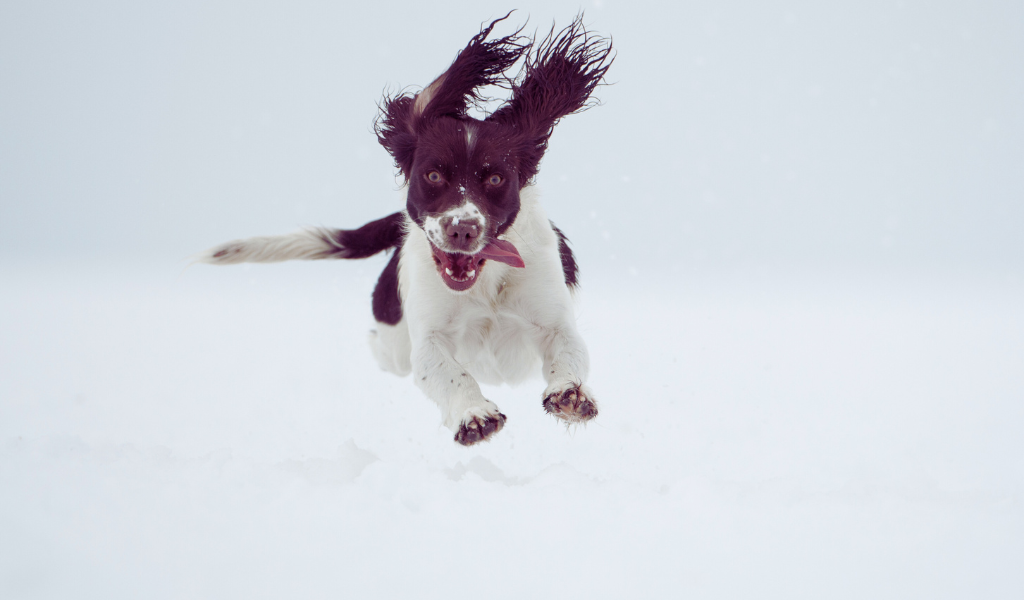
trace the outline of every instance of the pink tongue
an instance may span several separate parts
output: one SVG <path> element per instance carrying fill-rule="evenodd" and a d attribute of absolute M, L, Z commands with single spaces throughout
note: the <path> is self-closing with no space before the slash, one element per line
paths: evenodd
<path fill-rule="evenodd" d="M 495 239 L 479 252 L 474 257 L 498 261 L 520 269 L 526 266 L 514 245 L 507 241 L 503 240 Z"/>

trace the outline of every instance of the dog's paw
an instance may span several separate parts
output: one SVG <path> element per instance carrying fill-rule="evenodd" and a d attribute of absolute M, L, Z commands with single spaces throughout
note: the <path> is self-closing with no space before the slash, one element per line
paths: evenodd
<path fill-rule="evenodd" d="M 592 393 L 586 386 L 571 384 L 563 389 L 547 390 L 543 402 L 543 406 L 546 412 L 569 423 L 583 423 L 592 419 L 597 416 L 598 412 L 597 404 Z"/>
<path fill-rule="evenodd" d="M 498 411 L 489 414 L 469 415 L 460 423 L 459 430 L 455 433 L 454 440 L 465 447 L 488 439 L 502 429 L 506 420 L 506 416 Z"/>

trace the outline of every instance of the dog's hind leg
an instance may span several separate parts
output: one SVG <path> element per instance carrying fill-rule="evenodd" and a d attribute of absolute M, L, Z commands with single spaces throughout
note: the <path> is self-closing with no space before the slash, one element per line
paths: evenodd
<path fill-rule="evenodd" d="M 369 340 L 372 352 L 382 369 L 400 376 L 408 375 L 411 371 L 411 344 L 407 322 L 403 317 L 403 313 L 399 288 L 398 276 L 400 253 L 396 251 L 380 276 L 373 293 L 372 306 L 377 325 L 370 333 Z"/>
<path fill-rule="evenodd" d="M 411 373 L 411 344 L 407 322 L 403 320 L 395 325 L 377 322 L 376 328 L 370 331 L 369 340 L 371 350 L 381 369 L 403 377 Z"/>

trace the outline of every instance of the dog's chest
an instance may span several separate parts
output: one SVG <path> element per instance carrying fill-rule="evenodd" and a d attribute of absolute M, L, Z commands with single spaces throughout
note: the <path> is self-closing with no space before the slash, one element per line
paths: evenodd
<path fill-rule="evenodd" d="M 520 382 L 539 372 L 541 359 L 538 348 L 536 327 L 509 294 L 500 293 L 490 298 L 461 298 L 449 327 L 450 338 L 455 344 L 455 359 L 467 369 L 474 378 L 483 383 L 491 384 Z"/>

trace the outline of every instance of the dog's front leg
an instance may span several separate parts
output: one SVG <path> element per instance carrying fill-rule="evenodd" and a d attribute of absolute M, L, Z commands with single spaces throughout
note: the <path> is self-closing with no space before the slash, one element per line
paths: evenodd
<path fill-rule="evenodd" d="M 597 402 L 592 392 L 585 384 L 589 369 L 589 356 L 583 341 L 571 323 L 567 323 L 545 330 L 542 336 L 542 342 L 544 377 L 548 385 L 544 392 L 542 404 L 546 412 L 569 423 L 582 423 L 596 417 L 598 413 Z"/>
<path fill-rule="evenodd" d="M 506 419 L 494 403 L 484 398 L 477 382 L 452 356 L 450 345 L 440 333 L 433 333 L 424 337 L 414 349 L 414 375 L 417 386 L 440 407 L 445 425 L 455 433 L 454 440 L 466 446 L 488 439 L 502 429 Z"/>

